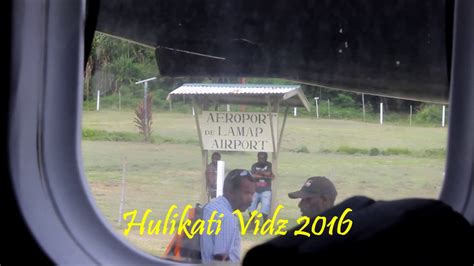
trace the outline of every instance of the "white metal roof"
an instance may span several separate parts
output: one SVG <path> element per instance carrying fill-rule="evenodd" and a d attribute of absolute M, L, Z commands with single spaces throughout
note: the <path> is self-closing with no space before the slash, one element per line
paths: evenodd
<path fill-rule="evenodd" d="M 190 96 L 201 101 L 205 99 L 211 102 L 223 104 L 242 104 L 265 105 L 268 103 L 268 99 L 278 100 L 281 104 L 290 106 L 301 107 L 305 107 L 309 112 L 310 105 L 299 85 L 285 85 L 263 84 L 195 84 L 189 83 L 181 86 L 169 93 L 167 99 L 170 100 L 184 96 Z"/>
<path fill-rule="evenodd" d="M 183 85 L 171 92 L 170 95 L 177 94 L 239 94 L 283 94 L 292 91 L 301 87 L 298 85 L 272 85 L 250 84 L 183 84 Z"/>

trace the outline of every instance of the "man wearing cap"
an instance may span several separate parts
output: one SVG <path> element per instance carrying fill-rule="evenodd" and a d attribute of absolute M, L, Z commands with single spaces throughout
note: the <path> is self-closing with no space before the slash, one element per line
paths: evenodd
<path fill-rule="evenodd" d="M 213 261 L 213 260 L 239 262 L 241 249 L 241 235 L 237 218 L 232 213 L 236 210 L 244 211 L 250 206 L 255 190 L 255 180 L 249 171 L 241 169 L 234 169 L 228 173 L 224 181 L 223 195 L 214 199 L 204 207 L 203 216 L 203 220 L 207 223 L 210 219 L 214 211 L 218 211 L 216 217 L 220 217 L 220 214 L 223 214 L 220 231 L 217 235 L 204 233 L 201 236 L 200 242 L 201 246 L 201 257 L 203 263 Z M 213 222 L 211 228 L 215 233 L 218 225 Z"/>
<path fill-rule="evenodd" d="M 298 205 L 300 209 L 303 216 L 314 217 L 326 210 L 334 206 L 335 198 L 336 200 L 337 193 L 336 189 L 334 185 L 328 178 L 321 176 L 315 176 L 309 178 L 304 184 L 300 190 L 287 194 L 292 199 L 300 198 L 301 199 Z"/>

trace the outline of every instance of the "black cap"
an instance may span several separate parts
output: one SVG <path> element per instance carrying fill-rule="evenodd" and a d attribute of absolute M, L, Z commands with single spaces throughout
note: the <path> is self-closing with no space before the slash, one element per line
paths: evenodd
<path fill-rule="evenodd" d="M 288 194 L 289 197 L 293 199 L 299 198 L 303 198 L 312 197 L 318 195 L 326 195 L 334 198 L 338 195 L 335 187 L 333 183 L 327 178 L 323 176 L 315 176 L 309 178 L 304 184 L 300 190 Z"/>

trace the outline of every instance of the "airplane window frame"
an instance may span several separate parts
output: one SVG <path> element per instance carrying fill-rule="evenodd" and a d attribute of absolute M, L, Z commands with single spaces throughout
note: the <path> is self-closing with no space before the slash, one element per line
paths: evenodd
<path fill-rule="evenodd" d="M 460 213 L 472 224 L 474 224 L 474 139 L 472 135 L 474 131 L 474 108 L 467 107 L 474 102 L 474 82 L 471 74 L 474 70 L 474 48 L 468 45 L 474 43 L 474 36 L 471 32 L 474 24 L 474 20 L 472 16 L 474 12 L 474 3 L 467 1 L 458 1 L 455 2 L 453 30 L 453 45 L 451 69 L 450 91 L 450 99 L 451 113 L 449 117 L 450 121 L 448 132 L 447 154 L 445 170 L 445 177 L 439 199 L 451 206 Z"/>
<path fill-rule="evenodd" d="M 133 247 L 115 234 L 100 213 L 93 200 L 82 169 L 81 136 L 82 83 L 83 75 L 84 0 L 58 1 L 43 1 L 20 0 L 13 3 L 13 48 L 12 88 L 9 129 L 9 147 L 11 178 L 23 216 L 35 238 L 53 261 L 58 264 L 150 264 L 154 263 L 173 264 L 173 262 L 154 257 Z M 450 105 L 452 109 L 449 128 L 446 174 L 440 198 L 465 216 L 470 222 L 474 224 L 474 189 L 473 185 L 474 171 L 473 162 L 474 154 L 474 108 L 468 108 L 474 101 L 474 80 L 469 76 L 474 70 L 474 47 L 468 45 L 474 42 L 474 37 L 471 33 L 474 23 L 474 2 L 467 0 L 458 0 L 455 4 L 454 38 Z"/>
<path fill-rule="evenodd" d="M 148 264 L 164 262 L 164 260 L 156 258 L 131 246 L 113 232 L 95 205 L 82 170 L 81 131 L 84 25 L 84 16 L 85 2 L 78 0 L 64 2 L 60 1 L 32 1 L 27 0 L 13 2 L 15 26 L 13 44 L 14 58 L 20 59 L 13 63 L 14 85 L 16 89 L 12 94 L 12 100 L 9 150 L 11 155 L 11 173 L 17 197 L 23 216 L 36 239 L 51 258 L 58 264 Z"/>

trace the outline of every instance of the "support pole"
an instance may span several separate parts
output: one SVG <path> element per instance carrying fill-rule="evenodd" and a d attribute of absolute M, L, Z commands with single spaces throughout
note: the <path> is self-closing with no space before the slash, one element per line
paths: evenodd
<path fill-rule="evenodd" d="M 285 112 L 284 118 L 280 132 L 279 137 L 277 148 L 277 153 L 279 153 L 281 145 L 283 134 L 283 133 L 285 126 L 288 113 L 289 109 L 289 107 L 286 107 Z"/>
<path fill-rule="evenodd" d="M 272 109 L 272 105 L 270 100 L 268 100 L 268 112 L 270 123 L 272 139 L 273 153 L 275 153 L 277 151 L 276 146 L 275 131 L 274 133 L 273 120 Z"/>
<path fill-rule="evenodd" d="M 194 116 L 196 124 L 201 151 L 202 161 L 201 181 L 201 185 L 200 202 L 205 202 L 207 198 L 206 191 L 206 175 L 205 175 L 207 164 L 208 158 L 208 151 L 203 149 L 203 142 L 200 127 L 198 115 L 198 112 L 196 111 Z M 192 99 L 192 106 L 193 112 L 197 107 L 196 100 L 194 96 Z"/>
<path fill-rule="evenodd" d="M 411 104 L 410 106 L 410 114 L 409 119 L 410 127 L 412 124 L 412 117 L 413 109 Z"/>

